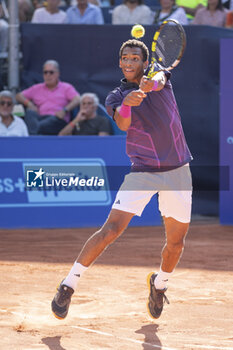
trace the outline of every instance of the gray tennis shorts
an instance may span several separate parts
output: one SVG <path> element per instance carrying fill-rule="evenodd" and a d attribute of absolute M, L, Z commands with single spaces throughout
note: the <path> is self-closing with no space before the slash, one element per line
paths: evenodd
<path fill-rule="evenodd" d="M 176 169 L 165 172 L 152 173 L 144 172 L 134 172 L 127 174 L 116 196 L 116 198 L 112 208 L 132 213 L 140 217 L 144 209 L 154 194 L 158 193 L 159 210 L 160 210 L 162 216 L 171 217 L 182 223 L 189 223 L 191 218 L 192 194 L 192 181 L 189 163 Z"/>

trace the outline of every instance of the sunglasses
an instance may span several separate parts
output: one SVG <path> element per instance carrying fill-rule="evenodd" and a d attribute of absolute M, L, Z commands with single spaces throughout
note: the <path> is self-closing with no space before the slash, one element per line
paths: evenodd
<path fill-rule="evenodd" d="M 9 107 L 13 105 L 13 103 L 9 101 L 0 101 L 0 105 L 3 106 L 7 105 Z"/>
<path fill-rule="evenodd" d="M 44 73 L 42 74 L 47 75 L 48 74 L 52 75 L 56 72 L 51 70 L 46 70 L 42 72 Z"/>

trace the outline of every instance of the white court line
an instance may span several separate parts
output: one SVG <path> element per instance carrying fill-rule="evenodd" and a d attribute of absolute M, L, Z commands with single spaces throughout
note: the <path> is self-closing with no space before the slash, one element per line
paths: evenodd
<path fill-rule="evenodd" d="M 228 350 L 233 350 L 233 348 L 232 347 L 228 348 L 230 347 L 222 347 L 224 346 L 219 347 L 208 345 L 201 345 L 202 349 L 213 349 Z M 195 345 L 185 344 L 185 346 L 189 346 L 196 347 L 200 349 L 200 345 Z"/>
<path fill-rule="evenodd" d="M 99 331 L 91 329 L 85 327 L 75 326 L 70 326 L 73 328 L 80 329 L 85 331 L 94 333 L 107 336 L 109 337 L 113 337 L 120 340 L 128 341 L 134 343 L 135 343 L 143 345 L 147 345 L 158 349 L 165 350 L 178 350 L 178 349 L 156 345 L 146 342 L 133 339 L 126 337 L 121 337 L 114 335 L 110 333 Z"/>
<path fill-rule="evenodd" d="M 85 331 L 94 333 L 107 336 L 109 337 L 113 337 L 117 339 L 131 342 L 143 345 L 147 345 L 158 349 L 165 350 L 179 350 L 176 348 L 172 348 L 166 347 L 162 345 L 155 345 L 150 343 L 137 340 L 126 337 L 121 337 L 114 335 L 110 333 L 99 331 L 91 329 L 85 327 L 75 326 L 70 326 L 73 328 L 80 329 Z M 218 347 L 214 346 L 202 345 L 184 344 L 184 346 L 190 349 L 191 348 L 196 347 L 200 349 L 200 346 L 202 349 L 221 350 L 233 350 L 233 348 L 231 347 Z"/>
<path fill-rule="evenodd" d="M 126 337 L 121 337 L 105 332 L 95 330 L 84 327 L 76 326 L 71 326 L 69 327 L 74 328 L 98 334 L 116 338 L 117 339 L 139 344 L 144 345 L 142 344 L 147 345 L 157 349 L 164 350 L 179 350 L 176 348 L 172 348 L 161 345 L 155 345 L 147 342 L 141 341 Z M 188 348 L 193 348 L 195 347 L 200 349 L 200 346 L 202 349 L 217 350 L 233 350 L 233 347 L 224 347 L 222 346 L 220 347 L 208 345 L 184 344 L 182 344 Z M 12 311 L 4 309 L 0 309 L 0 312 L 9 312 L 12 314 L 26 318 L 27 314 L 19 312 Z"/>

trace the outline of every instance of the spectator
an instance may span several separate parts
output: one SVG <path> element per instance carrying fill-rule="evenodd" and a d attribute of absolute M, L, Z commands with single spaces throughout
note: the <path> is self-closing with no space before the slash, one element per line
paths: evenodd
<path fill-rule="evenodd" d="M 36 84 L 16 95 L 16 100 L 28 108 L 25 114 L 25 121 L 29 130 L 29 134 L 34 135 L 38 134 L 47 135 L 57 135 L 60 130 L 64 128 L 70 120 L 70 114 L 69 112 L 79 104 L 80 96 L 79 94 L 71 84 L 59 81 L 59 66 L 57 62 L 53 60 L 47 60 L 43 66 L 43 72 L 44 82 L 42 83 Z"/>
<path fill-rule="evenodd" d="M 30 0 L 18 0 L 18 4 L 19 10 L 18 8 L 19 14 L 19 21 L 22 22 L 27 22 L 31 21 L 32 16 L 33 12 L 33 8 L 32 4 Z"/>
<path fill-rule="evenodd" d="M 188 20 L 185 13 L 184 9 L 175 5 L 175 0 L 160 0 L 161 9 L 155 12 L 154 23 L 159 25 L 165 20 L 169 19 L 173 19 L 177 20 L 180 24 L 184 25 L 188 25 Z"/>
<path fill-rule="evenodd" d="M 112 132 L 111 124 L 109 120 L 105 117 L 97 115 L 97 109 L 99 104 L 99 100 L 96 94 L 92 93 L 84 93 L 80 99 L 80 110 L 77 115 L 65 128 L 60 131 L 59 135 L 97 135 L 101 136 L 110 135 Z"/>
<path fill-rule="evenodd" d="M 72 24 L 104 24 L 104 21 L 101 9 L 97 6 L 87 2 L 89 1 L 87 0 L 77 0 L 77 6 L 71 6 L 67 11 L 67 23 Z"/>
<path fill-rule="evenodd" d="M 88 2 L 93 4 L 97 6 L 101 6 L 102 5 L 101 0 L 88 0 Z M 70 5 L 71 6 L 76 6 L 77 0 L 71 0 Z"/>
<path fill-rule="evenodd" d="M 207 0 L 176 0 L 176 5 L 183 8 L 185 10 L 187 17 L 189 20 L 190 21 L 193 19 L 198 9 L 202 8 L 207 6 Z"/>
<path fill-rule="evenodd" d="M 39 8 L 44 7 L 44 0 L 31 0 L 33 5 L 34 9 L 38 9 Z"/>
<path fill-rule="evenodd" d="M 23 120 L 19 117 L 16 116 L 12 114 L 13 110 L 13 96 L 11 92 L 6 90 L 0 92 L 0 136 L 28 136 L 28 132 L 27 127 Z"/>
<path fill-rule="evenodd" d="M 124 25 L 130 24 L 128 25 L 139 24 L 148 25 L 152 24 L 153 20 L 153 14 L 149 7 L 143 4 L 143 0 L 124 0 L 122 4 L 117 6 L 113 9 L 112 16 L 112 24 L 120 24 Z"/>
<path fill-rule="evenodd" d="M 39 8 L 35 10 L 32 19 L 32 23 L 48 23 L 55 24 L 62 23 L 66 22 L 66 13 L 63 11 L 59 9 L 59 6 L 60 0 L 47 0 L 47 5 L 45 9 L 45 7 Z"/>
<path fill-rule="evenodd" d="M 195 17 L 193 21 L 193 24 L 200 25 L 207 25 L 221 27 L 225 27 L 226 23 L 227 10 L 223 8 L 223 6 L 221 0 L 208 0 L 208 3 L 207 8 L 200 8 L 196 13 Z"/>

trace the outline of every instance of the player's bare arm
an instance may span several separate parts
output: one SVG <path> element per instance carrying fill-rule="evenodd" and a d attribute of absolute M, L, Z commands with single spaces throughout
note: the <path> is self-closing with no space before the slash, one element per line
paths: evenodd
<path fill-rule="evenodd" d="M 139 106 L 142 102 L 146 95 L 143 91 L 139 90 L 135 90 L 131 92 L 124 98 L 123 105 L 131 107 L 135 106 Z M 122 130 L 126 132 L 131 124 L 131 116 L 126 117 L 122 115 L 121 108 L 121 106 L 119 106 L 115 112 L 114 116 L 117 126 Z"/>
<path fill-rule="evenodd" d="M 162 72 L 158 72 L 153 78 L 154 79 L 149 79 L 145 76 L 142 77 L 140 83 L 140 89 L 146 93 L 147 93 L 153 90 L 158 91 L 162 90 L 164 87 L 166 83 L 167 79 L 165 73 L 161 71 Z M 156 89 L 154 89 L 155 83 L 156 81 L 157 85 L 156 83 Z"/>

